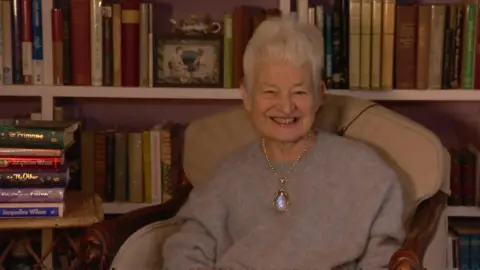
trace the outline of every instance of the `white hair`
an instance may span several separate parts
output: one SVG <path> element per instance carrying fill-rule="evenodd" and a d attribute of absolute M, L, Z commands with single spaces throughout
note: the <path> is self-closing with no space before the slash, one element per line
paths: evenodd
<path fill-rule="evenodd" d="M 296 66 L 302 66 L 306 64 L 310 66 L 311 76 L 313 82 L 313 86 L 317 89 L 321 86 L 322 78 L 322 72 L 324 64 L 324 47 L 323 36 L 320 30 L 314 24 L 306 23 L 301 23 L 289 17 L 285 16 L 283 17 L 276 17 L 266 20 L 259 25 L 247 45 L 243 58 L 244 86 L 248 92 L 252 91 L 254 81 L 255 69 L 258 62 L 269 58 L 285 61 Z"/>

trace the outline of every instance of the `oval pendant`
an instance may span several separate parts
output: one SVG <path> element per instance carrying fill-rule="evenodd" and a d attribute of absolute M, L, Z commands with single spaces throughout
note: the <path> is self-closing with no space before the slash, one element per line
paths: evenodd
<path fill-rule="evenodd" d="M 288 194 L 283 190 L 279 190 L 276 194 L 274 199 L 273 204 L 276 210 L 280 212 L 284 212 L 288 210 L 289 201 Z"/>

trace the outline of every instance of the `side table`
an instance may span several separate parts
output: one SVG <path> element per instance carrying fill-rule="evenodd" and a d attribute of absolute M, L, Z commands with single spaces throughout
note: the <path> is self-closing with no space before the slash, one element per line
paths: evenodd
<path fill-rule="evenodd" d="M 41 256 L 35 254 L 31 254 L 36 260 L 38 265 L 43 269 L 53 269 L 53 262 L 52 251 L 55 245 L 53 229 L 81 228 L 85 228 L 103 220 L 104 216 L 101 199 L 96 194 L 73 191 L 65 193 L 65 212 L 63 217 L 59 218 L 22 218 L 0 219 L 0 234 L 12 231 L 16 232 L 15 236 L 31 230 L 42 230 L 41 240 L 42 244 L 41 249 Z M 0 253 L 0 269 L 3 269 L 3 264 L 5 259 L 13 246 L 19 239 L 13 236 L 9 243 L 8 248 Z M 27 251 L 31 253 L 34 251 L 28 241 L 24 244 Z M 72 247 L 77 251 L 78 247 Z M 69 238 L 68 233 L 65 237 Z"/>

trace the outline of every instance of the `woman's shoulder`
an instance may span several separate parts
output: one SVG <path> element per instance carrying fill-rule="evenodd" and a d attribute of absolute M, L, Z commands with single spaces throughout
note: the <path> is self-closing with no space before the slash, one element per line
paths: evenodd
<path fill-rule="evenodd" d="M 222 183 L 226 181 L 230 182 L 229 185 L 236 182 L 235 179 L 238 179 L 244 173 L 249 170 L 252 170 L 262 157 L 260 149 L 260 145 L 258 141 L 252 141 L 236 149 L 229 153 L 226 153 L 216 164 L 212 169 L 210 176 L 209 182 L 212 181 L 217 185 Z"/>
<path fill-rule="evenodd" d="M 375 148 L 363 142 L 353 139 L 329 133 L 319 133 L 319 141 L 321 145 L 317 148 L 318 150 L 317 155 L 328 154 L 329 167 L 337 167 L 342 170 L 349 171 L 354 175 L 375 178 L 382 182 L 387 183 L 392 181 L 396 182 L 397 178 L 397 174 L 393 167 L 382 153 Z M 349 180 L 354 181 L 355 177 Z M 371 177 L 373 175 L 381 177 Z"/>
<path fill-rule="evenodd" d="M 353 139 L 338 135 L 333 133 L 319 132 L 318 135 L 318 142 L 320 146 L 317 148 L 319 152 L 325 151 L 334 153 L 334 155 L 339 155 L 347 157 L 351 160 L 353 159 L 357 159 L 365 161 L 372 160 L 377 160 L 381 159 L 377 150 L 363 142 Z"/>

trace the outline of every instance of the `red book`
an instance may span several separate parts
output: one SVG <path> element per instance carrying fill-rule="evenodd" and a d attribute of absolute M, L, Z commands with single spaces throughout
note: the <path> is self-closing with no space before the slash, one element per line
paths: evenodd
<path fill-rule="evenodd" d="M 64 161 L 64 157 L 45 157 L 37 156 L 39 157 L 34 156 L 30 157 L 18 156 L 10 156 L 0 155 L 0 168 L 17 169 L 25 168 L 32 169 L 59 169 L 63 165 Z"/>
<path fill-rule="evenodd" d="M 53 59 L 53 81 L 55 85 L 63 85 L 63 39 L 62 41 L 63 35 L 63 27 L 62 10 L 56 8 L 51 10 L 52 26 L 52 33 L 53 53 L 52 51 Z"/>
<path fill-rule="evenodd" d="M 122 24 L 121 28 L 122 50 L 122 86 L 132 87 L 139 86 L 139 58 L 140 60 L 139 51 L 139 12 L 140 0 L 125 0 L 121 2 L 122 14 L 122 18 L 121 20 Z"/>
<path fill-rule="evenodd" d="M 71 63 L 72 85 L 91 85 L 91 50 L 90 21 L 90 0 L 70 0 L 70 25 Z"/>

